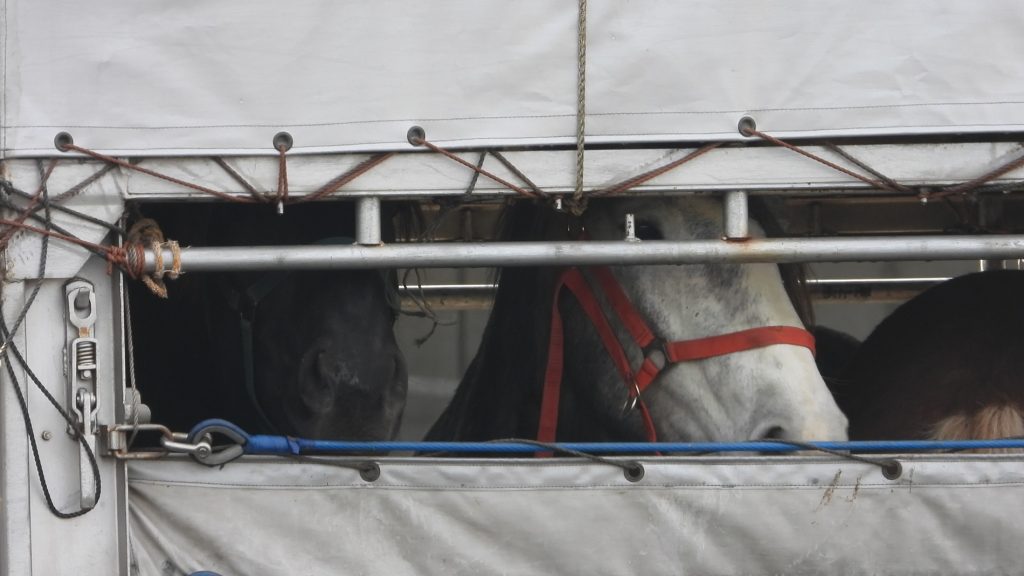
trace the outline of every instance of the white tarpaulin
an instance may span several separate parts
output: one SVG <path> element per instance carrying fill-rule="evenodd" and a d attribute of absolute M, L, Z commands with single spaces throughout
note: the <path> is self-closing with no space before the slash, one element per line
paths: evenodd
<path fill-rule="evenodd" d="M 1020 574 L 1024 531 L 1024 461 L 1018 456 L 948 456 L 905 459 L 902 478 L 887 481 L 876 466 L 847 461 L 796 457 L 645 461 L 645 476 L 637 483 L 628 482 L 619 468 L 570 460 L 493 461 L 487 464 L 450 460 L 382 461 L 379 480 L 364 482 L 356 471 L 336 466 L 276 461 L 244 461 L 209 470 L 190 462 L 138 462 L 130 466 L 130 522 L 134 566 L 143 575 L 181 574 L 204 569 L 230 575 L 437 574 Z"/>
<path fill-rule="evenodd" d="M 161 0 L 0 0 L 3 35 L 0 150 L 6 157 L 52 154 L 55 133 L 68 130 L 83 147 L 128 155 L 271 154 L 273 134 L 284 129 L 294 136 L 296 151 L 355 151 L 408 148 L 406 133 L 410 125 L 423 125 L 430 140 L 449 146 L 570 144 L 576 131 L 577 0 L 372 0 L 166 2 Z M 779 135 L 893 135 L 1005 131 L 1024 129 L 1024 3 L 1014 0 L 967 2 L 960 0 L 590 0 L 587 16 L 587 135 L 589 143 L 737 139 L 736 122 L 746 113 L 756 118 L 760 129 Z"/>

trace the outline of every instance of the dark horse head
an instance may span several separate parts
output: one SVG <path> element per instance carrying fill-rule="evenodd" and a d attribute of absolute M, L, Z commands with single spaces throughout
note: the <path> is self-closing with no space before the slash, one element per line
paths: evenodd
<path fill-rule="evenodd" d="M 1020 376 L 1024 368 L 1024 270 L 1003 270 L 964 275 L 937 285 L 900 306 L 872 332 L 843 371 L 836 397 L 850 420 L 850 437 L 859 440 L 898 439 L 925 439 L 946 440 L 999 438 L 1024 435 L 1024 384 Z"/>
<path fill-rule="evenodd" d="M 407 382 L 406 364 L 393 335 L 397 301 L 393 276 L 375 271 L 274 272 L 187 274 L 170 284 L 168 300 L 158 299 L 137 285 L 131 289 L 137 380 L 144 399 L 152 408 L 155 421 L 185 430 L 201 419 L 216 417 L 231 420 L 252 432 L 275 433 L 314 438 L 389 439 L 396 435 L 405 401 Z M 352 243 L 353 211 L 347 203 L 290 205 L 281 216 L 270 206 L 173 204 L 143 207 L 143 214 L 161 224 L 164 234 L 185 246 L 306 245 L 318 243 Z"/>

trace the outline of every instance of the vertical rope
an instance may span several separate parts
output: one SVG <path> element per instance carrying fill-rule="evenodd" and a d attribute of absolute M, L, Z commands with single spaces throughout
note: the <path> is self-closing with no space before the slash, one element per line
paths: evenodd
<path fill-rule="evenodd" d="M 575 189 L 571 209 L 576 216 L 580 215 L 586 210 L 586 203 L 583 196 L 584 162 L 586 101 L 586 53 L 587 39 L 586 34 L 587 0 L 578 0 L 577 71 L 577 114 L 576 137 L 576 168 Z"/>

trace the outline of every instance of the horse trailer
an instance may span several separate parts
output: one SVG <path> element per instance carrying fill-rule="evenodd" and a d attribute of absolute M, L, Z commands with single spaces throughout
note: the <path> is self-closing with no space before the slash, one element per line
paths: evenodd
<path fill-rule="evenodd" d="M 900 302 L 968 271 L 1020 280 L 1024 252 L 1024 39 L 1024 7 L 1018 1 L 742 0 L 481 0 L 282 3 L 258 0 L 199 3 L 1 0 L 0 166 L 3 281 L 0 291 L 0 575 L 122 575 L 671 573 L 702 574 L 1017 574 L 1024 498 L 1024 422 L 1009 391 L 985 388 L 1019 376 L 1020 303 L 969 289 L 975 308 L 949 298 L 884 346 L 952 347 L 905 373 L 967 375 L 955 394 L 908 392 L 892 418 L 922 437 L 864 437 L 841 387 L 852 381 L 827 362 L 849 365 L 810 317 L 862 338 Z M 931 437 L 955 420 L 971 432 Z M 427 382 L 446 363 L 448 386 Z M 969 328 L 950 328 L 958 310 Z"/>

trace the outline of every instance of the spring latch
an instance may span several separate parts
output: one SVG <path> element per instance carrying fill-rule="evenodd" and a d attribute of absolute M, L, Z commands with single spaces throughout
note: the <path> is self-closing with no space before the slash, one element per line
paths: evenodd
<path fill-rule="evenodd" d="M 75 426 L 67 432 L 73 436 L 81 435 L 95 454 L 99 397 L 98 375 L 100 366 L 95 328 L 97 316 L 95 288 L 90 282 L 80 279 L 75 279 L 65 284 L 66 318 L 72 329 L 72 336 L 67 345 L 67 406 L 75 421 Z M 84 448 L 80 448 L 81 507 L 88 508 L 95 506 L 96 487 Z"/>

